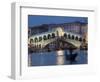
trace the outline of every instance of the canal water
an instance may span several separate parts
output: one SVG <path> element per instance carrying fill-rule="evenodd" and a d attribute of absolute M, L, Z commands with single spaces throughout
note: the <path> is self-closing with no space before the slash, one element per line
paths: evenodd
<path fill-rule="evenodd" d="M 42 52 L 29 54 L 30 55 L 29 58 L 30 56 L 29 61 L 29 66 L 44 66 L 59 65 L 66 65 L 81 64 L 87 64 L 88 62 L 88 55 L 86 50 L 77 50 L 72 53 L 76 53 L 77 51 L 77 57 L 76 55 L 75 61 L 71 61 L 67 59 L 68 54 L 69 55 L 70 55 L 68 50 L 64 50 L 63 52 L 63 50 L 59 50 L 59 51 L 46 52 Z M 65 55 L 67 54 L 67 56 Z"/>

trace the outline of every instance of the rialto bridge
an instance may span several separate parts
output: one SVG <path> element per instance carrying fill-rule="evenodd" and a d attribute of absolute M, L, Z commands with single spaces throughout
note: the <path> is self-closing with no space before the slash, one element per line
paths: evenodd
<path fill-rule="evenodd" d="M 57 45 L 60 45 L 61 40 L 63 42 L 61 43 L 66 43 L 78 48 L 79 48 L 81 44 L 84 39 L 83 39 L 82 35 L 71 33 L 73 32 L 68 32 L 60 27 L 59 27 L 55 29 L 54 30 L 42 33 L 30 36 L 28 40 L 28 44 L 32 46 L 31 47 L 39 48 L 40 49 L 41 48 L 42 49 L 46 47 L 48 45 L 52 43 L 55 44 L 53 43 L 57 43 Z M 66 45 L 64 44 L 63 44 L 64 46 Z"/>

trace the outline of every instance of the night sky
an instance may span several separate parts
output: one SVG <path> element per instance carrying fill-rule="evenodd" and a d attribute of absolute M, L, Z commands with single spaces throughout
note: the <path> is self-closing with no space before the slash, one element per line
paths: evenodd
<path fill-rule="evenodd" d="M 28 15 L 28 27 L 39 26 L 37 25 L 46 24 L 58 24 L 62 23 L 75 22 L 77 21 L 87 23 L 88 19 L 87 17 L 77 17 L 63 16 L 46 16 L 32 15 Z"/>

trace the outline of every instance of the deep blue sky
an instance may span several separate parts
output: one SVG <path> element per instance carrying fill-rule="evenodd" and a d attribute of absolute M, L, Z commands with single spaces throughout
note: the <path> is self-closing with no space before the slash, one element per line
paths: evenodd
<path fill-rule="evenodd" d="M 37 26 L 37 25 L 46 24 L 57 24 L 62 23 L 73 22 L 78 21 L 87 23 L 88 20 L 87 17 L 75 17 L 61 16 L 46 16 L 32 15 L 28 15 L 28 27 Z"/>

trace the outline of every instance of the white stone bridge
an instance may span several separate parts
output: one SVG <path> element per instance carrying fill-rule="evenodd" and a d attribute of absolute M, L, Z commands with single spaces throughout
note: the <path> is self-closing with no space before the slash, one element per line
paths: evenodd
<path fill-rule="evenodd" d="M 45 32 L 40 34 L 34 35 L 30 37 L 29 38 L 28 44 L 30 44 L 36 47 L 43 48 L 47 45 L 55 41 L 59 38 L 63 39 L 61 38 L 63 38 L 64 41 L 78 48 L 79 48 L 81 44 L 83 39 L 81 35 L 76 34 L 69 32 L 68 32 L 64 30 L 60 27 L 59 27 L 54 30 L 47 32 Z"/>

